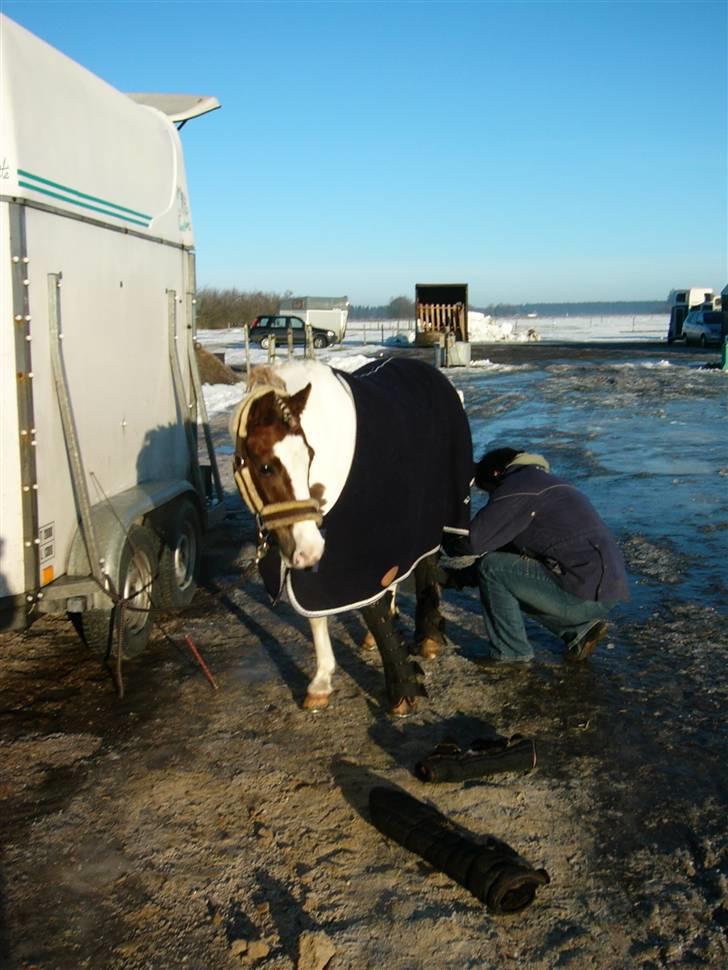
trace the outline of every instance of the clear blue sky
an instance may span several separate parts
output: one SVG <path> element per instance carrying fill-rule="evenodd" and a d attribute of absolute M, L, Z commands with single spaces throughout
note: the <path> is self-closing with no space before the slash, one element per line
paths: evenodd
<path fill-rule="evenodd" d="M 2 11 L 121 90 L 204 93 L 218 96 L 223 109 L 189 123 L 182 131 L 198 255 L 198 284 L 314 295 L 348 295 L 353 303 L 380 304 L 401 293 L 412 297 L 415 282 L 468 282 L 471 303 L 665 298 L 672 287 L 711 286 L 720 290 L 728 281 L 728 25 L 726 0 L 521 2 L 274 2 L 152 2 L 62 2 L 2 1 Z"/>

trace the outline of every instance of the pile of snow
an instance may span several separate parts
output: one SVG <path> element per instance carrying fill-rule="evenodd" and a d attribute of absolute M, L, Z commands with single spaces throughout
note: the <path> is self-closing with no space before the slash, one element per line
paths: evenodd
<path fill-rule="evenodd" d="M 535 330 L 531 330 L 527 333 L 517 333 L 516 328 L 516 320 L 495 321 L 492 316 L 476 311 L 468 311 L 468 336 L 471 343 L 502 341 L 521 342 L 531 339 L 538 339 Z"/>

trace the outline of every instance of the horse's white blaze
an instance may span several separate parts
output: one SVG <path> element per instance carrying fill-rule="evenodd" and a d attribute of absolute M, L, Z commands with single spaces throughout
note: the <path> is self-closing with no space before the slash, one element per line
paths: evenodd
<path fill-rule="evenodd" d="M 310 459 L 308 449 L 301 435 L 288 435 L 274 446 L 274 453 L 286 470 L 291 481 L 295 499 L 304 500 L 309 498 L 309 467 Z M 295 568 L 305 568 L 315 565 L 323 555 L 324 541 L 319 530 L 312 521 L 295 523 L 291 530 L 295 546 L 290 564 Z"/>
<path fill-rule="evenodd" d="M 301 416 L 301 425 L 314 452 L 314 459 L 309 472 L 309 485 L 322 484 L 324 488 L 322 511 L 326 514 L 332 510 L 346 482 L 353 459 L 356 436 L 356 414 L 351 393 L 347 385 L 326 365 L 313 361 L 283 363 L 276 371 L 284 381 L 289 394 L 294 394 L 310 382 L 312 387 L 308 400 Z"/>

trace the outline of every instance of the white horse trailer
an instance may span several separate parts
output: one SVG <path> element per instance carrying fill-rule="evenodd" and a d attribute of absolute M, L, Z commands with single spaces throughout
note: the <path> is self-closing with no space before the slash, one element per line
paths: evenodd
<path fill-rule="evenodd" d="M 338 341 L 343 341 L 346 334 L 349 308 L 350 304 L 347 297 L 315 297 L 306 296 L 285 298 L 280 301 L 280 313 L 294 313 L 307 324 L 331 331 L 335 334 Z"/>
<path fill-rule="evenodd" d="M 184 606 L 192 597 L 203 532 L 222 510 L 222 493 L 194 353 L 195 260 L 183 156 L 176 124 L 219 106 L 213 98 L 128 95 L 116 90 L 6 17 L 0 20 L 0 302 L 3 323 L 0 328 L 2 468 L 0 474 L 0 629 L 23 627 L 41 613 L 70 613 L 89 644 L 133 655 L 146 645 L 154 607 Z M 198 460 L 198 431 L 204 432 L 203 463 Z"/>

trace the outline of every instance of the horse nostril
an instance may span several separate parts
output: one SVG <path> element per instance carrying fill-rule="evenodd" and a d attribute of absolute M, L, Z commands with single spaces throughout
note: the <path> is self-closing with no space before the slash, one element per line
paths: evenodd
<path fill-rule="evenodd" d="M 304 569 L 316 565 L 320 558 L 320 555 L 315 551 L 295 551 L 292 561 L 294 568 Z"/>

